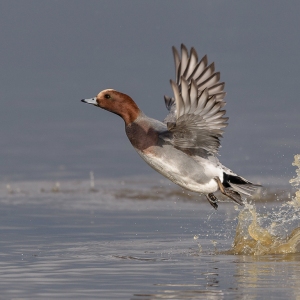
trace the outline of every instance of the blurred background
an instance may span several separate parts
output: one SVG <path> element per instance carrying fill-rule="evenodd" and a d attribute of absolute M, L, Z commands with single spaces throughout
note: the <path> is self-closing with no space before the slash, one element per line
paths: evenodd
<path fill-rule="evenodd" d="M 300 1 L 294 1 L 155 1 L 103 1 L 29 0 L 25 1 L 3 0 L 0 4 L 0 37 L 1 41 L 0 68 L 1 125 L 0 130 L 0 177 L 1 181 L 81 179 L 89 177 L 89 172 L 93 171 L 96 178 L 103 177 L 111 178 L 136 175 L 154 176 L 155 171 L 146 165 L 133 149 L 126 137 L 122 118 L 79 101 L 83 98 L 90 98 L 105 88 L 114 88 L 131 96 L 148 116 L 163 120 L 167 113 L 162 95 L 172 95 L 169 79 L 174 78 L 174 67 L 171 47 L 183 43 L 189 48 L 194 45 L 200 58 L 207 53 L 209 62 L 215 61 L 216 70 L 221 71 L 221 80 L 226 82 L 226 107 L 229 124 L 223 137 L 220 159 L 222 163 L 241 175 L 275 185 L 294 176 L 296 170 L 292 167 L 293 155 L 300 153 L 299 114 L 300 47 L 299 30 Z"/>

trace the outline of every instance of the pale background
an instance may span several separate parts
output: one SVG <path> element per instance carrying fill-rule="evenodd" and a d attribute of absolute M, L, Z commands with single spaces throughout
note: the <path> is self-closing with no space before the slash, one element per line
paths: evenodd
<path fill-rule="evenodd" d="M 90 171 L 94 171 L 96 177 L 113 177 L 131 175 L 155 175 L 153 171 L 138 157 L 125 136 L 123 121 L 117 116 L 80 102 L 80 98 L 91 98 L 104 88 L 114 88 L 130 95 L 147 115 L 162 120 L 168 111 L 164 108 L 163 94 L 172 95 L 168 80 L 175 77 L 171 47 L 185 43 L 189 48 L 194 45 L 200 57 L 207 53 L 209 62 L 215 61 L 216 69 L 221 71 L 221 79 L 226 82 L 227 116 L 231 117 L 223 139 L 220 158 L 223 164 L 244 176 L 264 178 L 272 183 L 281 178 L 285 180 L 292 177 L 295 169 L 291 165 L 294 154 L 300 153 L 299 115 L 300 47 L 299 30 L 300 1 L 91 1 L 43 1 L 37 0 L 17 1 L 0 1 L 0 37 L 1 41 L 0 62 L 0 95 L 1 99 L 0 120 L 0 179 L 5 181 L 22 180 L 88 178 Z"/>

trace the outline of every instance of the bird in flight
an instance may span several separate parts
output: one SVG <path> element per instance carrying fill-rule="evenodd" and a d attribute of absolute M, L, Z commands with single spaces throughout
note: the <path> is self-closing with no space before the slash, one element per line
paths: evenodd
<path fill-rule="evenodd" d="M 205 194 L 207 199 L 216 210 L 219 202 L 214 194 L 218 190 L 238 204 L 243 205 L 242 195 L 250 196 L 259 185 L 253 183 L 238 175 L 220 163 L 217 155 L 223 130 L 228 124 L 228 118 L 224 116 L 226 112 L 223 108 L 225 104 L 224 82 L 220 82 L 220 73 L 215 71 L 214 63 L 208 64 L 206 54 L 200 61 L 194 47 L 189 52 L 184 44 L 181 44 L 181 54 L 173 47 L 173 53 L 175 65 L 175 81 L 170 81 L 174 97 L 164 96 L 166 106 L 169 112 L 163 122 L 149 117 L 144 114 L 130 96 L 112 89 L 106 89 L 100 92 L 95 98 L 83 99 L 81 101 L 101 108 L 116 114 L 123 118 L 127 136 L 135 150 L 151 167 L 176 184 L 190 191 Z"/>

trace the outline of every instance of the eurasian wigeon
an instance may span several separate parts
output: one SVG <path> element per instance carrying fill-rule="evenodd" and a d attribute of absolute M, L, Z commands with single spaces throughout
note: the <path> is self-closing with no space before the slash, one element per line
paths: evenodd
<path fill-rule="evenodd" d="M 175 64 L 176 80 L 171 82 L 174 98 L 165 96 L 165 103 L 169 113 L 163 122 L 147 117 L 139 108 L 130 96 L 112 89 L 103 90 L 94 98 L 80 100 L 83 102 L 95 105 L 118 115 L 124 119 L 126 134 L 134 148 L 143 159 L 154 169 L 179 186 L 191 191 L 205 194 L 210 204 L 217 210 L 218 200 L 213 193 L 219 190 L 238 204 L 243 205 L 241 194 L 249 196 L 256 189 L 257 185 L 234 173 L 220 163 L 216 155 L 220 146 L 220 139 L 223 133 L 223 128 L 227 126 L 228 118 L 224 117 L 226 111 L 222 109 L 225 104 L 224 100 L 225 95 L 223 82 L 219 82 L 221 73 L 215 71 L 214 63 L 208 65 L 206 54 L 198 63 L 198 55 L 193 47 L 189 53 L 186 47 L 181 44 L 181 57 L 175 47 L 172 48 Z"/>

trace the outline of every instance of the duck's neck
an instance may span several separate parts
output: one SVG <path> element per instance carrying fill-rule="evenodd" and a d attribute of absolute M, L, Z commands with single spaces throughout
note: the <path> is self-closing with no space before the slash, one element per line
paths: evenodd
<path fill-rule="evenodd" d="M 138 107 L 133 100 L 132 103 L 125 108 L 127 109 L 122 110 L 122 112 L 120 114 L 124 121 L 126 126 L 127 126 L 132 123 L 138 118 L 141 113 L 140 109 Z"/>
<path fill-rule="evenodd" d="M 139 117 L 142 112 L 141 111 L 137 105 L 132 99 L 132 98 L 125 94 L 122 94 L 122 102 L 118 102 L 114 104 L 115 106 L 111 111 L 117 114 L 121 117 L 122 117 L 124 121 L 126 126 L 130 125 L 133 122 Z"/>

